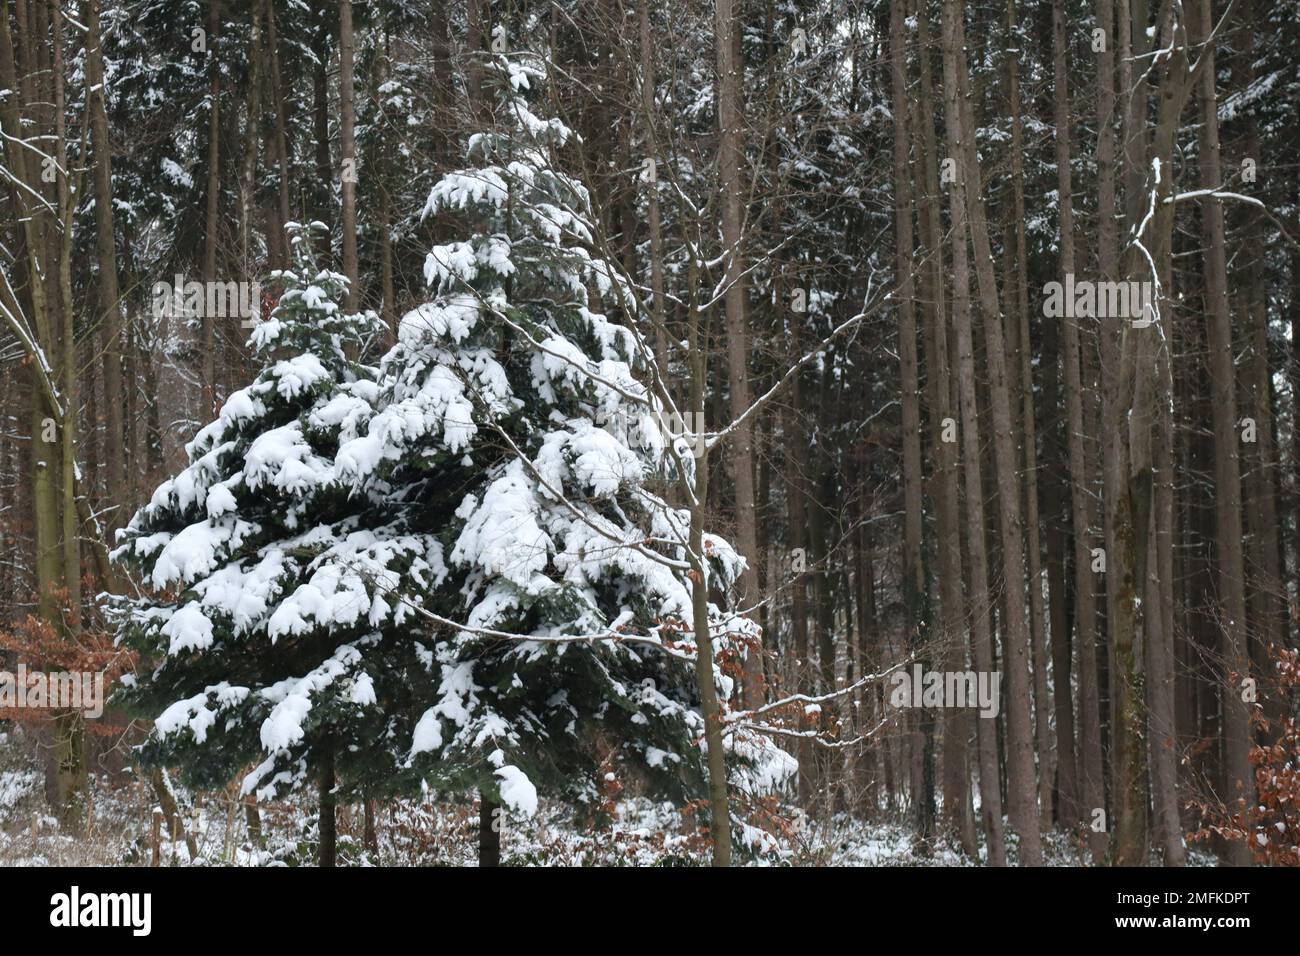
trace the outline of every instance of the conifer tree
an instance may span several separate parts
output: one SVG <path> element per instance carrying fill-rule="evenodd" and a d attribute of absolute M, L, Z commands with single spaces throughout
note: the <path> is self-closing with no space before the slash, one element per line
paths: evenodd
<path fill-rule="evenodd" d="M 681 802 L 704 794 L 707 778 L 695 653 L 698 626 L 713 636 L 713 678 L 723 701 L 731 695 L 744 647 L 756 641 L 756 625 L 724 607 L 745 563 L 721 537 L 705 536 L 701 564 L 690 560 L 691 514 L 664 501 L 664 484 L 694 466 L 690 449 L 636 373 L 647 350 L 636 329 L 596 311 L 596 300 L 632 303 L 615 271 L 594 255 L 587 190 L 551 162 L 571 134 L 561 122 L 534 116 L 526 96 L 545 78 L 540 59 L 498 57 L 488 73 L 498 88 L 495 127 L 471 137 L 467 154 L 476 165 L 443 177 L 431 191 L 425 214 L 452 213 L 464 237 L 434 247 L 424 273 L 436 296 L 401 320 L 397 343 L 376 370 L 354 359 L 379 328 L 374 314 L 344 314 L 345 277 L 315 267 L 311 230 L 294 229 L 295 270 L 276 274 L 286 289 L 277 308 L 251 339 L 264 368 L 189 445 L 190 465 L 160 487 L 127 527 L 115 556 L 139 566 L 151 591 L 121 606 L 122 636 L 155 666 L 131 681 L 122 699 L 156 721 L 140 755 L 146 764 L 179 766 L 187 784 L 218 787 L 255 762 L 243 789 L 269 799 L 315 782 L 320 788 L 322 863 L 333 860 L 333 804 L 351 794 L 478 791 L 487 806 L 531 815 L 540 791 L 596 813 L 626 787 Z M 732 768 L 753 785 L 772 786 L 790 773 L 794 762 L 772 744 L 737 724 L 725 738 Z M 699 607 L 691 579 L 706 566 L 714 600 Z"/>
<path fill-rule="evenodd" d="M 128 707 L 155 720 L 139 754 L 145 765 L 177 766 L 189 786 L 218 788 L 255 763 L 242 788 L 264 800 L 315 784 L 321 789 L 321 858 L 331 862 L 335 782 L 385 776 L 396 768 L 408 729 L 399 728 L 411 675 L 402 666 L 419 667 L 404 633 L 412 609 L 386 599 L 384 581 L 403 573 L 417 578 L 429 568 L 424 542 L 387 529 L 384 506 L 352 496 L 335 480 L 334 452 L 365 425 L 377 388 L 373 370 L 351 358 L 378 329 L 374 313 L 347 314 L 340 308 L 347 280 L 316 265 L 312 239 L 324 226 L 290 228 L 296 267 L 273 275 L 285 288 L 271 318 L 255 327 L 249 341 L 263 367 L 252 385 L 232 393 L 214 420 L 187 446 L 189 465 L 161 485 L 120 535 L 114 558 L 139 570 L 147 589 L 142 597 L 118 602 L 119 638 L 140 652 L 143 664 L 119 695 Z"/>
<path fill-rule="evenodd" d="M 477 788 L 485 799 L 523 813 L 534 809 L 539 789 L 591 807 L 632 780 L 651 792 L 680 800 L 704 793 L 703 726 L 695 677 L 695 615 L 689 549 L 690 514 L 667 504 L 660 493 L 676 469 L 693 467 L 690 449 L 636 373 L 647 350 L 633 323 L 616 323 L 596 305 L 631 303 L 613 269 L 595 255 L 587 191 L 554 164 L 571 133 L 559 120 L 537 117 L 528 103 L 546 77 L 540 58 L 498 56 L 486 73 L 497 95 L 493 126 L 468 140 L 469 167 L 444 176 L 431 190 L 426 215 L 448 214 L 462 236 L 431 249 L 424 272 L 436 295 L 401 320 L 398 343 L 382 363 L 383 397 L 366 433 L 339 448 L 338 473 L 351 476 L 357 491 L 403 502 L 412 529 L 438 537 L 444 559 L 428 582 L 403 579 L 402 594 L 418 593 L 434 634 L 420 646 L 428 656 L 430 701 L 411 740 L 410 771 L 441 789 Z M 726 541 L 708 534 L 704 546 L 715 598 L 705 609 L 715 642 L 714 678 L 724 699 L 731 695 L 741 646 L 755 639 L 753 622 L 725 610 L 725 598 L 745 564 Z M 728 740 L 734 767 L 773 783 L 791 771 L 793 762 L 777 748 L 736 728 Z"/>

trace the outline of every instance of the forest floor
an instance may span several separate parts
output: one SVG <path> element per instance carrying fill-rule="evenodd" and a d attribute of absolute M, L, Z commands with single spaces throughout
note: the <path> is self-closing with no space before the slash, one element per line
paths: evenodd
<path fill-rule="evenodd" d="M 44 777 L 30 743 L 18 732 L 0 730 L 0 866 L 151 866 L 155 854 L 154 797 L 146 782 L 134 778 L 113 786 L 106 775 L 91 775 L 92 815 L 82 833 L 65 832 L 50 811 L 44 792 Z M 611 819 L 602 826 L 582 825 L 567 808 L 544 802 L 532 819 L 508 821 L 502 833 L 502 864 L 526 866 L 692 866 L 708 864 L 707 847 L 694 820 L 671 805 L 634 798 L 617 802 Z M 191 860 L 183 832 L 173 841 L 164 826 L 156 842 L 160 865 L 243 866 L 310 866 L 316 851 L 316 823 L 312 799 L 277 801 L 260 806 L 264 846 L 254 845 L 233 790 L 203 793 L 197 800 L 176 787 L 186 826 L 198 853 Z M 939 845 L 923 856 L 902 812 L 883 813 L 868 821 L 843 812 L 814 819 L 795 806 L 777 805 L 764 827 L 768 851 L 746 860 L 753 865 L 834 866 L 980 866 L 953 846 Z M 377 853 L 362 846 L 363 813 L 360 804 L 338 807 L 339 864 L 359 866 L 473 866 L 477 859 L 478 815 L 474 802 L 432 795 L 428 799 L 392 800 L 378 805 L 376 815 Z M 1047 865 L 1070 866 L 1084 864 L 1079 848 L 1065 834 L 1053 833 L 1044 838 Z"/>

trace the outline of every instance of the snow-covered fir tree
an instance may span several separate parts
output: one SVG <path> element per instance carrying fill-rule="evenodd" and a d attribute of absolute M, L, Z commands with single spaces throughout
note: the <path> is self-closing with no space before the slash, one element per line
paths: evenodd
<path fill-rule="evenodd" d="M 263 368 L 252 384 L 231 394 L 218 416 L 187 445 L 189 465 L 162 484 L 121 534 L 114 557 L 141 572 L 145 595 L 119 604 L 120 639 L 140 653 L 140 666 L 119 696 L 128 707 L 155 720 L 139 754 L 145 764 L 178 767 L 185 782 L 195 787 L 221 787 L 251 765 L 243 790 L 264 799 L 314 784 L 381 788 L 405 758 L 412 727 L 401 725 L 418 661 L 406 636 L 412 608 L 387 596 L 399 574 L 416 583 L 431 573 L 425 540 L 406 537 L 389 525 L 383 506 L 351 495 L 336 479 L 334 457 L 338 444 L 352 441 L 369 416 L 377 391 L 374 371 L 352 358 L 379 329 L 374 313 L 345 314 L 341 307 L 346 277 L 316 267 L 312 239 L 324 226 L 290 228 L 297 267 L 273 275 L 285 288 L 270 318 L 254 328 L 250 341 Z"/>
<path fill-rule="evenodd" d="M 540 58 L 497 56 L 489 73 L 496 97 L 494 126 L 469 138 L 469 167 L 445 176 L 433 187 L 424 212 L 449 215 L 461 237 L 432 248 L 424 272 L 436 296 L 402 318 L 398 343 L 382 362 L 383 397 L 364 434 L 340 446 L 336 467 L 358 492 L 404 502 L 412 526 L 437 537 L 443 551 L 426 582 L 403 578 L 402 598 L 418 597 L 428 629 L 411 628 L 426 661 L 429 700 L 410 741 L 410 772 L 434 786 L 455 790 L 471 787 L 517 811 L 531 812 L 540 791 L 593 807 L 627 784 L 678 800 L 703 795 L 706 776 L 696 676 L 688 512 L 668 506 L 660 492 L 673 470 L 693 466 L 687 442 L 666 433 L 659 403 L 636 376 L 645 348 L 636 331 L 599 313 L 594 301 L 631 302 L 612 269 L 595 255 L 585 187 L 556 168 L 555 155 L 572 133 L 558 120 L 538 118 L 529 105 L 546 77 Z M 723 665 L 754 634 L 754 623 L 724 609 L 725 594 L 744 564 L 726 541 L 708 534 L 704 556 L 715 599 L 705 610 L 715 642 L 714 681 L 725 700 L 735 684 Z M 752 785 L 771 786 L 792 772 L 794 762 L 772 744 L 735 727 L 727 739 L 733 768 Z"/>
<path fill-rule="evenodd" d="M 689 442 L 664 430 L 661 404 L 637 377 L 645 346 L 634 329 L 595 311 L 593 299 L 632 302 L 613 269 L 593 254 L 587 191 L 552 163 L 571 132 L 532 113 L 527 98 L 545 78 L 540 59 L 499 57 L 491 74 L 497 88 L 496 127 L 471 137 L 467 155 L 476 165 L 443 177 L 429 195 L 426 214 L 451 213 L 464 237 L 433 248 L 424 271 L 435 297 L 402 319 L 398 342 L 375 370 L 354 360 L 377 320 L 341 312 L 345 277 L 316 268 L 307 235 L 295 236 L 298 269 L 277 276 L 287 287 L 274 314 L 252 336 L 265 367 L 189 445 L 189 467 L 162 485 L 126 529 L 116 556 L 138 565 L 151 592 L 123 606 L 123 638 L 142 653 L 143 667 L 122 698 L 156 720 L 140 755 L 147 764 L 180 766 L 185 782 L 211 788 L 253 765 L 243 789 L 265 800 L 313 783 L 334 795 L 477 790 L 487 802 L 529 815 L 543 793 L 595 812 L 625 788 L 681 802 L 704 795 L 707 779 L 697 674 L 689 513 L 664 501 L 666 481 L 693 467 Z M 713 680 L 723 701 L 732 695 L 737 657 L 756 636 L 755 624 L 724 606 L 743 561 L 723 538 L 707 534 L 701 558 L 715 598 L 703 610 L 714 642 Z M 749 790 L 770 789 L 793 771 L 790 757 L 737 723 L 725 737 L 731 771 Z"/>

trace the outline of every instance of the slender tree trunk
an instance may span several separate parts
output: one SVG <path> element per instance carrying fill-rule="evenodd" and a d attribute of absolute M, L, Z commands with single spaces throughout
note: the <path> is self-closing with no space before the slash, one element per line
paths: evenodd
<path fill-rule="evenodd" d="M 718 162 L 721 197 L 721 229 L 726 260 L 724 304 L 726 320 L 728 386 L 732 419 L 739 418 L 752 403 L 749 379 L 749 335 L 746 302 L 743 183 L 740 176 L 743 153 L 741 105 L 743 74 L 735 0 L 715 0 L 715 34 L 719 135 Z M 738 585 L 742 602 L 758 597 L 757 534 L 754 486 L 753 436 L 751 423 L 747 420 L 736 429 L 731 442 L 737 548 L 749 564 Z M 761 663 L 755 654 L 746 659 L 744 681 L 745 699 L 751 707 L 762 701 Z"/>
<path fill-rule="evenodd" d="M 1132 330 L 1129 316 L 1108 315 L 1102 318 L 1103 427 L 1102 435 L 1107 567 L 1107 621 L 1110 648 L 1112 793 L 1115 862 L 1129 866 L 1145 863 L 1147 850 L 1146 790 L 1143 774 L 1142 655 L 1136 652 L 1139 627 L 1138 590 L 1143 580 L 1152 480 L 1149 453 L 1151 383 L 1134 384 L 1139 376 L 1154 377 L 1150 344 L 1142 340 L 1141 330 Z M 1136 21 L 1127 0 L 1120 0 L 1117 10 L 1120 89 L 1126 91 L 1124 120 L 1125 198 L 1129 221 L 1134 222 L 1146 185 L 1145 81 L 1139 80 L 1140 93 L 1133 85 L 1132 57 L 1141 51 L 1132 42 L 1136 23 L 1139 45 L 1144 35 L 1145 16 Z"/>
<path fill-rule="evenodd" d="M 710 810 L 710 833 L 712 841 L 712 866 L 730 867 L 732 856 L 730 806 L 722 730 L 721 712 L 714 675 L 713 643 L 708 613 L 709 593 L 708 565 L 704 559 L 704 526 L 709 480 L 709 451 L 701 448 L 696 461 L 693 481 L 683 475 L 683 496 L 690 504 L 689 550 L 692 555 L 690 575 L 692 583 L 692 628 L 696 643 L 695 677 L 704 724 Z M 706 400 L 707 328 L 700 328 L 704 316 L 699 304 L 698 271 L 692 265 L 688 275 L 689 314 L 687 347 L 690 366 L 690 390 L 688 410 L 694 424 L 703 421 Z"/>
<path fill-rule="evenodd" d="M 1271 668 L 1267 651 L 1271 642 L 1285 643 L 1288 636 L 1286 609 L 1288 593 L 1283 580 L 1285 562 L 1281 553 L 1277 496 L 1278 451 L 1274 425 L 1272 372 L 1268 338 L 1269 309 L 1264 240 L 1264 217 L 1260 211 L 1246 206 L 1244 265 L 1240 270 L 1240 285 L 1246 289 L 1240 314 L 1250 332 L 1251 356 L 1249 374 L 1257 439 L 1250 472 L 1251 479 L 1246 498 L 1253 504 L 1247 511 L 1250 526 L 1251 556 L 1255 580 L 1249 613 L 1253 621 L 1251 655 L 1255 668 L 1265 674 Z M 1255 35 L 1257 30 L 1253 0 L 1244 0 L 1238 6 L 1242 48 L 1234 63 L 1233 74 L 1238 89 L 1245 92 L 1254 86 Z M 1243 158 L 1258 158 L 1260 145 L 1257 120 L 1253 112 L 1245 118 L 1246 130 L 1241 147 Z M 1270 695 L 1262 698 L 1266 715 L 1274 722 L 1284 717 L 1285 703 Z"/>
<path fill-rule="evenodd" d="M 1149 527 L 1150 545 L 1156 558 L 1148 561 L 1144 601 L 1147 705 L 1148 709 L 1147 752 L 1152 807 L 1157 838 L 1167 867 L 1186 864 L 1177 788 L 1177 738 L 1175 692 L 1174 547 L 1175 496 L 1172 350 L 1168 341 L 1156 352 L 1155 371 L 1163 396 L 1156 404 L 1153 444 L 1153 509 Z M 1162 262 L 1161 282 L 1172 283 L 1172 266 Z"/>
<path fill-rule="evenodd" d="M 252 281 L 253 266 L 250 259 L 253 230 L 253 211 L 256 206 L 257 185 L 256 181 L 257 165 L 261 140 L 262 42 L 261 34 L 262 10 L 261 0 L 256 0 L 252 5 L 248 47 L 249 73 L 246 112 L 244 152 L 239 179 L 240 201 L 240 267 L 245 281 Z"/>
<path fill-rule="evenodd" d="M 1082 807 L 1094 860 L 1099 863 L 1108 851 L 1110 827 L 1095 828 L 1092 824 L 1099 810 L 1103 821 L 1107 812 L 1101 732 L 1101 690 L 1098 673 L 1097 624 L 1092 548 L 1096 546 L 1092 522 L 1093 508 L 1087 496 L 1094 486 L 1090 462 L 1083 443 L 1087 433 L 1085 423 L 1094 421 L 1094 415 L 1084 416 L 1081 391 L 1092 378 L 1083 374 L 1085 358 L 1080 347 L 1078 321 L 1066 322 L 1067 408 L 1072 485 L 1072 508 L 1075 542 L 1076 628 L 1078 634 L 1080 701 L 1080 767 Z M 1115 0 L 1096 0 L 1096 19 L 1105 41 L 1097 57 L 1098 264 L 1100 281 L 1114 281 L 1120 277 L 1117 232 L 1115 114 Z M 1100 330 L 1104 408 L 1105 381 L 1118 362 L 1118 353 L 1105 326 Z M 1108 521 L 1104 520 L 1102 558 L 1112 546 Z M 1078 412 L 1068 410 L 1072 395 L 1078 403 Z M 1062 223 L 1063 235 L 1073 233 L 1073 226 Z M 1074 269 L 1073 256 L 1069 262 L 1062 258 L 1065 269 Z M 1099 444 L 1104 451 L 1110 445 L 1099 435 Z M 1073 383 L 1070 378 L 1070 369 L 1077 372 Z M 1074 336 L 1073 360 L 1069 342 Z"/>
<path fill-rule="evenodd" d="M 1156 560 L 1149 563 L 1144 600 L 1149 608 L 1146 649 L 1149 736 L 1148 749 L 1154 822 L 1166 866 L 1181 866 L 1186 863 L 1177 789 L 1177 740 L 1174 697 L 1175 679 L 1172 588 L 1166 585 L 1173 578 L 1173 512 L 1174 506 L 1173 425 L 1169 402 L 1161 402 L 1159 408 L 1160 423 L 1155 432 L 1155 490 L 1151 529 Z M 1162 351 L 1157 365 L 1161 380 L 1170 395 L 1173 389 L 1169 354 Z"/>
<path fill-rule="evenodd" d="M 1291 392 L 1291 417 L 1293 422 L 1300 422 L 1300 250 L 1291 247 L 1288 269 L 1290 279 L 1288 319 L 1290 324 L 1290 348 L 1289 381 Z M 1293 522 L 1291 539 L 1292 551 L 1292 574 L 1300 577 L 1300 427 L 1292 427 L 1290 458 L 1292 470 Z M 1293 185 L 1292 202 L 1300 207 L 1300 181 Z"/>
<path fill-rule="evenodd" d="M 973 344 L 970 311 L 967 212 L 962 175 L 958 174 L 948 186 L 952 233 L 953 319 L 957 337 L 958 384 L 961 408 L 961 439 L 967 503 L 966 507 L 971 593 L 971 639 L 976 670 L 984 674 L 993 673 L 992 642 L 989 620 L 992 608 L 985 537 L 984 495 L 978 403 L 976 393 Z M 998 867 L 1006 864 L 1002 822 L 1002 804 L 994 720 L 981 716 L 977 721 L 979 749 L 981 812 L 988 844 L 988 863 Z M 944 101 L 949 153 L 956 157 L 960 153 L 962 133 L 955 72 L 959 41 L 953 18 L 961 13 L 948 4 L 944 7 Z"/>
<path fill-rule="evenodd" d="M 376 828 L 376 810 L 374 798 L 367 797 L 363 801 L 363 848 L 373 856 L 378 855 L 378 844 Z"/>
<path fill-rule="evenodd" d="M 357 170 L 354 131 L 355 116 L 354 41 L 352 14 L 352 0 L 339 0 L 340 26 L 340 82 L 342 197 L 342 234 L 343 270 L 349 281 L 344 303 L 348 311 L 356 311 L 359 299 L 359 284 L 357 240 L 356 193 Z"/>
<path fill-rule="evenodd" d="M 638 5 L 639 25 L 639 47 L 641 70 L 640 84 L 642 119 L 645 131 L 647 156 L 642 158 L 651 160 L 655 174 L 652 181 L 648 183 L 648 226 L 650 246 L 650 261 L 655 358 L 661 375 L 668 376 L 668 343 L 670 336 L 667 325 L 664 273 L 664 250 L 658 182 L 658 142 L 655 130 L 656 113 L 654 99 L 655 79 L 654 50 L 649 15 L 649 3 L 643 3 Z"/>
<path fill-rule="evenodd" d="M 165 770 L 160 768 L 152 771 L 150 775 L 150 783 L 160 808 L 163 812 L 168 834 L 183 833 L 187 851 L 191 862 L 198 857 L 197 843 L 194 835 L 185 825 L 180 813 L 176 798 Z"/>
<path fill-rule="evenodd" d="M 312 117 L 315 173 L 313 217 L 328 224 L 334 220 L 332 193 L 333 176 L 329 132 L 329 103 L 328 88 L 329 32 L 319 28 L 313 38 L 313 53 L 316 59 L 313 75 L 313 92 Z M 331 262 L 331 253 L 329 233 L 323 233 L 318 241 L 318 255 L 322 262 Z"/>
<path fill-rule="evenodd" d="M 267 47 L 269 51 L 271 90 L 275 111 L 274 139 L 277 167 L 277 187 L 278 219 L 281 230 L 291 219 L 289 191 L 289 158 L 286 135 L 286 118 L 284 95 L 279 66 L 279 46 L 273 1 L 265 4 L 267 22 Z M 286 237 L 282 234 L 276 237 L 275 246 L 283 250 L 286 246 Z M 286 253 L 282 258 L 282 264 L 287 264 L 290 258 Z"/>
<path fill-rule="evenodd" d="M 104 438 L 105 492 L 111 506 L 105 518 L 110 532 L 124 523 L 119 511 L 124 508 L 128 499 L 124 468 L 123 437 L 124 433 L 121 334 L 121 310 L 119 297 L 112 202 L 111 144 L 105 106 L 106 94 L 99 20 L 99 0 L 85 0 L 87 99 L 91 117 L 91 134 L 95 157 L 94 172 L 96 240 L 98 291 L 101 310 L 101 331 L 105 408 Z"/>
<path fill-rule="evenodd" d="M 998 492 L 1000 534 L 1006 615 L 1004 665 L 1007 672 L 1007 747 L 1010 818 L 1020 837 L 1020 862 L 1033 867 L 1041 864 L 1040 824 L 1035 785 L 1034 749 L 1030 713 L 1030 638 L 1025 597 L 1024 547 L 1019 485 L 1002 320 L 980 184 L 980 173 L 972 131 L 960 4 L 947 0 L 944 5 L 944 68 L 946 104 L 955 114 L 948 118 L 949 147 L 956 162 L 957 182 L 953 184 L 952 194 L 961 193 L 965 202 L 984 324 L 985 355 L 990 379 L 989 391 Z"/>
<path fill-rule="evenodd" d="M 485 8 L 489 6 L 491 0 L 467 0 L 466 19 L 466 46 L 469 57 L 467 69 L 468 94 L 471 110 L 476 119 L 482 117 L 487 105 L 484 95 L 483 85 L 482 54 L 486 48 L 488 39 L 488 29 L 485 23 Z"/>
<path fill-rule="evenodd" d="M 501 806 L 480 790 L 479 837 L 478 850 L 480 867 L 496 867 L 500 865 L 501 853 L 500 828 L 499 819 Z"/>
<path fill-rule="evenodd" d="M 791 627 L 797 692 L 807 694 L 813 693 L 807 614 L 807 524 L 804 479 L 802 472 L 805 462 L 801 456 L 787 455 L 784 462 L 790 556 Z M 788 447 L 798 448 L 807 447 L 803 424 L 804 409 L 802 384 L 797 373 L 791 382 L 789 405 L 785 413 L 784 433 Z M 813 763 L 812 744 L 801 740 L 797 749 L 799 765 L 798 786 L 799 800 L 805 804 L 811 801 L 813 793 Z M 798 354 L 800 341 L 798 323 L 791 322 L 791 354 Z"/>
<path fill-rule="evenodd" d="M 1055 724 L 1057 821 L 1066 829 L 1073 828 L 1082 816 L 1079 803 L 1078 754 L 1073 683 L 1074 679 L 1071 599 L 1066 579 L 1070 538 L 1064 523 L 1070 519 L 1070 505 L 1065 428 L 1061 408 L 1062 328 L 1055 321 L 1044 322 L 1042 334 L 1043 400 L 1048 428 L 1044 443 L 1047 465 L 1044 471 L 1045 539 Z"/>
<path fill-rule="evenodd" d="M 1084 444 L 1085 427 L 1078 318 L 1070 316 L 1065 319 L 1064 349 L 1067 444 L 1071 479 L 1070 496 L 1074 546 L 1075 626 L 1079 651 L 1080 696 L 1082 801 L 1083 821 L 1088 824 L 1094 858 L 1099 860 L 1105 853 L 1106 830 L 1096 831 L 1091 828 L 1094 813 L 1105 810 L 1096 660 L 1096 614 L 1092 546 L 1091 508 L 1087 499 L 1092 480 Z M 1062 280 L 1075 269 L 1068 78 L 1065 54 L 1064 15 L 1061 0 L 1056 0 L 1053 8 L 1054 30 L 1056 154 L 1057 159 Z M 1100 137 L 1099 155 L 1111 145 L 1108 116 Z M 1099 16 L 1109 15 L 1108 0 L 1101 0 Z M 1102 81 L 1104 95 L 1110 87 L 1108 72 Z M 1113 182 L 1109 191 L 1113 216 Z M 1101 70 L 1110 68 L 1103 62 Z"/>
<path fill-rule="evenodd" d="M 335 792 L 335 754 L 333 741 L 326 740 L 322 743 L 319 771 L 319 807 L 318 815 L 319 843 L 319 867 L 335 867 L 337 862 L 337 841 L 336 818 L 337 796 Z"/>
<path fill-rule="evenodd" d="M 857 658 L 861 674 L 873 672 L 882 659 L 877 647 L 879 634 L 874 605 L 874 569 L 870 554 L 871 546 L 870 526 L 864 521 L 865 482 L 861 479 L 866 472 L 866 449 L 858 448 L 851 460 L 856 467 L 850 495 L 849 516 L 853 524 L 854 596 L 858 629 Z M 867 747 L 855 767 L 861 796 L 859 807 L 868 819 L 873 819 L 879 808 L 879 753 L 877 747 Z M 874 706 L 876 688 L 855 691 L 853 705 L 858 727 L 864 730 L 875 726 L 879 719 Z"/>
<path fill-rule="evenodd" d="M 925 341 L 931 442 L 934 458 L 931 495 L 936 511 L 936 540 L 944 669 L 950 671 L 966 670 L 966 604 L 963 592 L 957 441 L 944 440 L 945 423 L 960 416 L 951 367 L 945 301 L 945 285 L 938 173 L 939 162 L 932 106 L 934 100 L 927 22 L 923 8 L 917 11 L 920 66 L 920 95 L 915 99 L 919 122 L 912 124 L 920 176 L 920 229 L 923 241 L 922 271 L 923 303 L 927 316 Z M 968 762 L 971 710 L 949 710 L 943 717 L 943 788 L 945 815 L 967 853 L 974 856 L 976 844 Z"/>
<path fill-rule="evenodd" d="M 701 697 L 701 709 L 705 723 L 705 741 L 707 749 L 711 819 L 711 833 L 713 841 L 713 866 L 730 867 L 732 855 L 728 789 L 720 710 L 713 675 L 713 647 L 708 616 L 708 567 L 701 561 L 694 566 L 693 597 L 694 630 L 697 649 L 696 678 Z M 693 552 L 702 556 L 704 544 L 702 508 L 692 509 L 691 539 Z M 703 499 L 704 479 L 699 478 L 697 494 Z M 702 474 L 707 474 L 705 455 L 698 463 Z"/>
<path fill-rule="evenodd" d="M 206 284 L 215 282 L 217 269 L 218 222 L 220 191 L 220 109 L 221 83 L 219 43 L 220 35 L 220 0 L 211 0 L 208 35 L 211 76 L 209 91 L 209 121 L 207 155 L 207 174 L 203 280 Z M 202 404 L 200 419 L 209 419 L 216 414 L 216 372 L 215 359 L 216 347 L 214 318 L 205 307 L 200 320 L 202 357 Z"/>
<path fill-rule="evenodd" d="M 1202 218 L 1205 234 L 1205 284 L 1214 429 L 1217 550 L 1224 655 L 1221 691 L 1224 716 L 1225 762 L 1224 802 L 1233 810 L 1254 807 L 1254 779 L 1249 760 L 1251 737 L 1248 708 L 1243 698 L 1242 684 L 1250 675 L 1246 614 L 1240 462 L 1235 369 L 1230 309 L 1227 294 L 1226 247 L 1222 201 L 1208 195 L 1202 202 Z M 1201 187 L 1214 190 L 1222 187 L 1213 42 L 1200 54 L 1210 60 L 1200 75 L 1201 124 L 1199 132 Z M 1252 853 L 1242 840 L 1229 844 L 1228 859 L 1234 866 L 1250 865 Z M 1212 24 L 1210 0 L 1199 0 L 1200 39 L 1208 37 Z"/>
<path fill-rule="evenodd" d="M 1012 218 L 1015 237 L 1015 287 L 1010 298 L 1013 303 L 1010 328 L 1016 332 L 1018 367 L 1008 370 L 1013 380 L 1018 377 L 1021 400 L 1022 453 L 1024 462 L 1026 563 L 1028 574 L 1035 738 L 1038 762 L 1038 799 L 1042 827 L 1051 828 L 1053 814 L 1053 788 L 1054 780 L 1050 702 L 1047 675 L 1047 615 L 1044 601 L 1038 488 L 1038 457 L 1031 355 L 1028 292 L 1028 257 L 1026 243 L 1023 155 L 1024 140 L 1020 101 L 1019 59 L 1023 51 L 1014 46 L 1007 55 L 1012 132 L 1011 158 L 1013 191 Z M 1007 0 L 1008 32 L 1014 36 L 1018 30 L 1015 0 Z"/>
<path fill-rule="evenodd" d="M 894 213 L 896 234 L 895 269 L 899 322 L 899 345 L 902 404 L 901 434 L 904 484 L 903 598 L 907 619 L 909 653 L 922 655 L 921 664 L 928 672 L 931 663 L 923 658 L 930 636 L 926 575 L 922 559 L 922 482 L 920 404 L 913 259 L 914 234 L 909 161 L 908 107 L 904 53 L 904 3 L 891 3 L 890 28 L 890 51 L 892 84 Z M 928 708 L 922 708 L 914 714 L 918 727 L 916 753 L 921 762 L 919 788 L 913 797 L 921 846 L 928 846 L 933 837 L 935 808 L 934 793 L 934 715 Z"/>
<path fill-rule="evenodd" d="M 250 842 L 255 848 L 265 848 L 265 838 L 263 832 L 258 804 L 254 795 L 250 794 L 243 799 L 245 821 Z"/>

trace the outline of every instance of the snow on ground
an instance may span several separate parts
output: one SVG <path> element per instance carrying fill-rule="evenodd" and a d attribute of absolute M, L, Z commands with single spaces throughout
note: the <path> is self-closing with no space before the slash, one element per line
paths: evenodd
<path fill-rule="evenodd" d="M 94 865 L 99 866 L 149 866 L 153 859 L 152 821 L 155 799 L 146 781 L 136 779 L 111 787 L 105 777 L 92 777 L 93 813 L 84 836 L 63 832 L 46 804 L 42 772 L 32 766 L 32 745 L 18 732 L 0 731 L 0 866 Z M 540 799 L 533 814 L 509 813 L 501 829 L 502 863 L 521 866 L 696 866 L 709 862 L 702 818 L 668 804 L 638 798 L 619 801 L 604 822 L 578 819 L 565 808 Z M 316 854 L 315 806 L 308 801 L 283 801 L 261 805 L 264 848 L 252 843 L 235 788 L 193 796 L 176 787 L 186 829 L 193 836 L 198 856 L 191 861 L 182 832 L 174 842 L 163 827 L 158 849 L 162 865 L 247 866 L 311 866 Z M 763 826 L 777 838 L 777 854 L 747 861 L 750 865 L 861 867 L 981 865 L 950 845 L 940 845 L 927 855 L 919 855 L 903 807 L 869 822 L 843 812 L 814 818 L 791 806 L 779 806 Z M 340 866 L 464 866 L 477 864 L 478 805 L 462 796 L 429 794 L 425 799 L 391 801 L 377 806 L 377 854 L 362 849 L 363 814 L 360 804 L 340 806 L 338 823 Z M 1062 833 L 1045 835 L 1045 856 L 1049 865 L 1082 865 L 1082 850 Z M 1213 860 L 1195 851 L 1189 861 L 1194 865 L 1212 865 Z"/>

